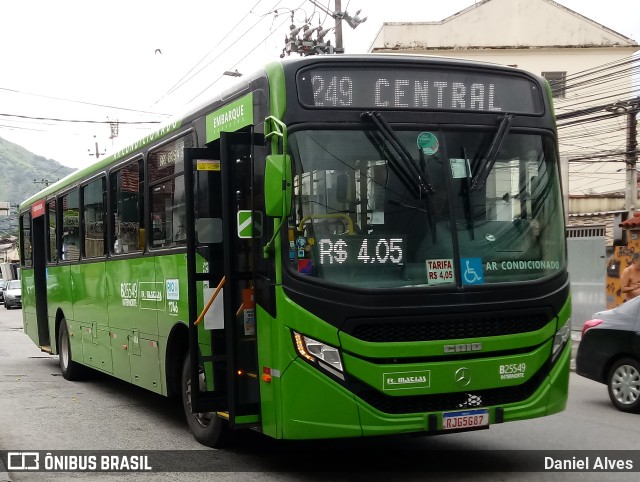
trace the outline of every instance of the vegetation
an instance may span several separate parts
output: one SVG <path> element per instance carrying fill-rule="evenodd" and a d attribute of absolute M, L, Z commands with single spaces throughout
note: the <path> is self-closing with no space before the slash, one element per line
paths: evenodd
<path fill-rule="evenodd" d="M 42 183 L 34 183 L 34 179 L 40 180 L 44 179 L 53 182 L 64 177 L 75 170 L 56 161 L 39 156 L 16 144 L 0 138 L 0 201 L 12 203 L 11 216 L 0 216 L 0 236 L 9 234 L 17 235 L 17 218 L 15 214 L 15 206 L 44 187 Z"/>

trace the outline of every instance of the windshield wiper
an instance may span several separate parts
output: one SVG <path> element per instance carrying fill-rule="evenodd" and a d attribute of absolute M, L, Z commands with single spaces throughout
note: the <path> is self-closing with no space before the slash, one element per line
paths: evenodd
<path fill-rule="evenodd" d="M 399 139 L 393 129 L 377 110 L 372 112 L 364 112 L 362 115 L 363 118 L 371 120 L 381 135 L 397 153 L 397 157 L 390 159 L 391 164 L 399 178 L 403 181 L 412 192 L 415 198 L 422 198 L 424 194 L 433 194 L 434 190 L 423 172 L 417 166 L 415 161 L 412 156 Z"/>
<path fill-rule="evenodd" d="M 513 120 L 513 114 L 505 114 L 492 141 L 486 156 L 482 159 L 479 167 L 471 182 L 470 190 L 475 191 L 483 187 L 492 168 L 495 163 L 498 153 Z"/>
<path fill-rule="evenodd" d="M 434 245 L 437 239 L 436 226 L 432 208 L 431 195 L 436 192 L 431 185 L 428 178 L 428 174 L 418 167 L 415 161 L 410 153 L 402 143 L 393 129 L 378 111 L 369 112 L 362 113 L 363 119 L 368 119 L 372 121 L 377 130 L 388 143 L 396 152 L 397 156 L 390 156 L 389 162 L 392 168 L 398 177 L 405 185 L 415 198 L 420 199 L 424 199 L 428 221 Z M 425 165 L 424 154 L 420 149 L 421 163 Z"/>
<path fill-rule="evenodd" d="M 474 225 L 474 215 L 473 208 L 471 200 L 471 195 L 470 188 L 471 184 L 469 176 L 465 177 L 465 182 L 461 183 L 461 190 L 465 203 L 465 213 L 467 224 L 468 229 L 470 230 L 471 240 L 475 240 Z M 462 148 L 462 154 L 467 170 L 469 167 L 469 161 L 466 149 L 463 145 Z"/>

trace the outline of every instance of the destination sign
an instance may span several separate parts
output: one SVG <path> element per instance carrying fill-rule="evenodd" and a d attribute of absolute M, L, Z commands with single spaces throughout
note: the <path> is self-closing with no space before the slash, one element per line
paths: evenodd
<path fill-rule="evenodd" d="M 301 104 L 308 107 L 348 109 L 418 109 L 459 110 L 493 112 L 509 112 L 533 114 L 542 114 L 543 108 L 541 89 L 536 83 L 522 76 L 471 70 L 420 68 L 375 68 L 358 66 L 341 68 L 313 68 L 301 71 L 297 78 L 298 93 Z"/>

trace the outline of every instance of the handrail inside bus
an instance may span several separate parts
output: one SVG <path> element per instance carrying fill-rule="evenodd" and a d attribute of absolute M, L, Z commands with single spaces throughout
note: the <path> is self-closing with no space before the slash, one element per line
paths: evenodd
<path fill-rule="evenodd" d="M 310 220 L 317 219 L 335 219 L 340 218 L 347 221 L 348 231 L 348 235 L 355 235 L 353 220 L 347 214 L 343 213 L 328 213 L 326 214 L 314 214 L 308 215 L 303 217 L 300 222 L 298 227 L 299 231 L 302 231 L 305 223 Z"/>
<path fill-rule="evenodd" d="M 197 319 L 194 323 L 194 325 L 198 325 L 202 320 L 208 311 L 220 291 L 224 285 L 226 280 L 224 275 L 221 280 L 216 289 L 212 295 L 210 299 Z"/>

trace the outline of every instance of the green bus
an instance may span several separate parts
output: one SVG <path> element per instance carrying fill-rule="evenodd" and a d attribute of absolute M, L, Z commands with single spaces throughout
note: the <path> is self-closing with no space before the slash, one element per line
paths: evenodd
<path fill-rule="evenodd" d="M 434 434 L 487 428 L 494 424 L 549 415 L 563 410 L 567 401 L 570 355 L 570 298 L 557 139 L 551 94 L 546 80 L 521 70 L 489 64 L 423 56 L 345 55 L 289 59 L 269 64 L 228 91 L 103 160 L 75 172 L 25 201 L 19 208 L 24 331 L 43 351 L 59 355 L 62 374 L 69 381 L 98 370 L 162 395 L 181 397 L 189 427 L 198 441 L 211 447 L 222 444 L 230 430 L 251 428 L 276 439 L 315 439 L 407 433 Z"/>

